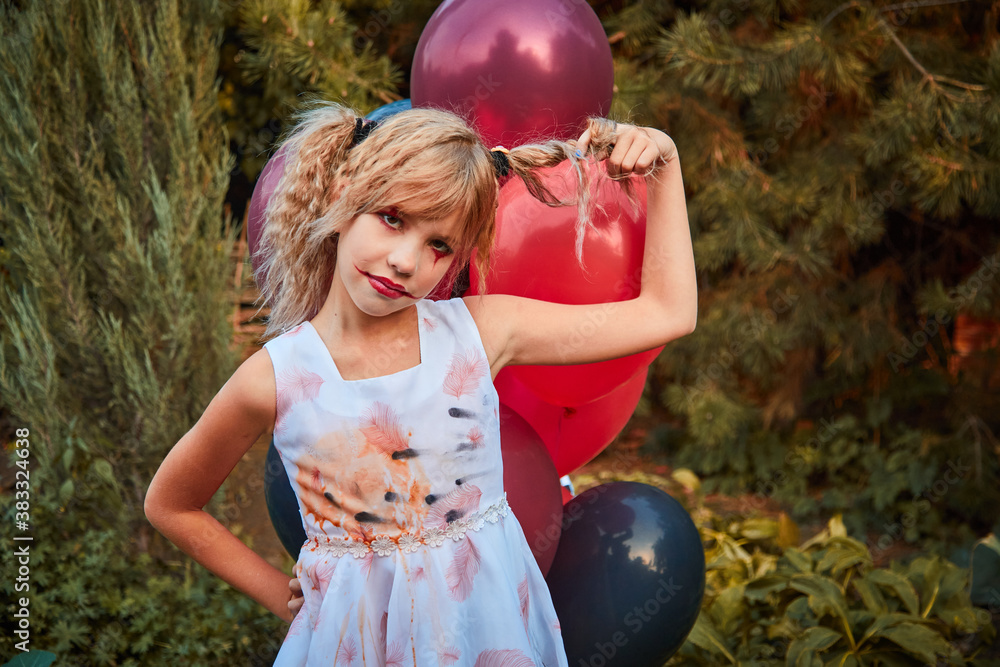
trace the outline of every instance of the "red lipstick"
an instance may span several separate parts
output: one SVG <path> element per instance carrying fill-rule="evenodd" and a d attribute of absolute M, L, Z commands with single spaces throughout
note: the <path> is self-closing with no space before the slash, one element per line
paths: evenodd
<path fill-rule="evenodd" d="M 368 280 L 371 286 L 381 295 L 394 299 L 404 297 L 414 298 L 403 286 L 395 283 L 389 279 L 364 272 L 359 270 Z"/>

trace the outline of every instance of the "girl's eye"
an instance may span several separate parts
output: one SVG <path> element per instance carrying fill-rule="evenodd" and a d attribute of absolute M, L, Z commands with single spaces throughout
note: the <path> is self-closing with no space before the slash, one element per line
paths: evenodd
<path fill-rule="evenodd" d="M 431 246 L 432 250 L 440 256 L 448 255 L 452 253 L 453 251 L 451 247 L 448 244 L 441 240 L 436 240 L 431 242 Z"/>
<path fill-rule="evenodd" d="M 400 219 L 395 211 L 381 211 L 376 214 L 385 224 L 397 230 L 402 224 L 402 220 Z"/>

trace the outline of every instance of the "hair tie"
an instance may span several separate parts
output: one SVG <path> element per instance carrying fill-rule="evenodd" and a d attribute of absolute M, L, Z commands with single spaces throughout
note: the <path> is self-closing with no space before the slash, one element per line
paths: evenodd
<path fill-rule="evenodd" d="M 367 138 L 371 131 L 377 127 L 379 121 L 369 120 L 359 117 L 356 120 L 351 146 L 352 147 L 357 145 Z"/>
<path fill-rule="evenodd" d="M 510 171 L 510 163 L 508 158 L 509 150 L 502 146 L 497 146 L 490 151 L 496 173 L 499 179 L 508 175 Z"/>

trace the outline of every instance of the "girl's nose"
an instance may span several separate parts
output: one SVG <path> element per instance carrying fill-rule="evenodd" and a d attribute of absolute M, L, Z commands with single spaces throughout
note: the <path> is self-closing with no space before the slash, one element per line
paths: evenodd
<path fill-rule="evenodd" d="M 404 275 L 411 275 L 416 271 L 419 254 L 417 250 L 408 243 L 399 243 L 388 256 L 388 262 L 391 268 L 398 273 Z"/>

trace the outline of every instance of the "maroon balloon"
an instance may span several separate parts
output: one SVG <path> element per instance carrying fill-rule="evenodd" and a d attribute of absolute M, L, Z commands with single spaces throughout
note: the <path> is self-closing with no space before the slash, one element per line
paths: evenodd
<path fill-rule="evenodd" d="M 265 214 L 268 203 L 284 173 L 285 158 L 284 149 L 280 150 L 268 160 L 258 178 L 248 207 L 247 224 L 248 243 L 251 261 L 255 274 L 259 266 L 259 259 L 256 253 L 259 246 L 265 220 Z"/>
<path fill-rule="evenodd" d="M 573 408 L 552 405 L 542 400 L 512 373 L 513 368 L 506 368 L 498 374 L 495 384 L 503 405 L 508 406 L 525 419 L 543 441 L 559 475 L 569 474 L 594 458 L 612 442 L 632 416 L 644 389 L 649 368 L 642 369 L 630 379 L 607 395 L 593 402 Z"/>
<path fill-rule="evenodd" d="M 542 573 L 547 574 L 557 549 L 563 515 L 562 488 L 555 468 L 540 437 L 525 420 L 508 407 L 501 405 L 500 418 L 504 486 L 509 504 L 521 527 L 530 548 Z"/>
<path fill-rule="evenodd" d="M 411 95 L 413 106 L 442 108 L 455 111 L 473 123 L 487 144 L 513 146 L 544 138 L 570 139 L 578 136 L 587 115 L 605 116 L 609 110 L 613 87 L 613 63 L 608 39 L 597 16 L 586 2 L 577 0 L 447 0 L 438 7 L 421 34 L 411 72 Z"/>

